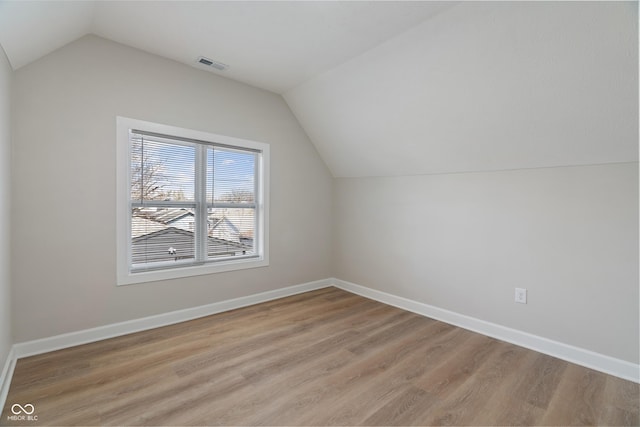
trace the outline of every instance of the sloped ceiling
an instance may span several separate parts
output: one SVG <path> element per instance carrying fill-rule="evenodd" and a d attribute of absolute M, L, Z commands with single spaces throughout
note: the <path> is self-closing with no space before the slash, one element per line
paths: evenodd
<path fill-rule="evenodd" d="M 283 95 L 336 177 L 409 175 L 448 172 L 480 171 L 638 161 L 638 18 L 636 2 L 584 2 L 487 3 L 471 2 L 455 7 L 304 83 Z"/>
<path fill-rule="evenodd" d="M 229 70 L 215 74 L 281 93 L 336 177 L 383 176 L 479 171 L 638 161 L 638 2 L 186 2 L 126 1 L 120 2 L 0 1 L 0 42 L 15 70 L 82 36 L 90 33 L 194 66 L 196 57 L 202 55 L 230 65 Z"/>
<path fill-rule="evenodd" d="M 442 2 L 339 2 L 323 1 L 313 2 L 277 1 L 255 2 L 233 1 L 0 1 L 0 42 L 15 70 L 85 34 L 89 33 L 196 67 L 196 57 L 204 56 L 229 65 L 228 71 L 216 73 L 226 77 L 279 93 L 296 85 L 375 46 L 455 4 Z"/>
<path fill-rule="evenodd" d="M 26 1 L 4 1 L 0 2 L 0 44 L 4 50 L 14 70 L 19 68 L 89 33 L 93 17 L 94 3 L 90 2 Z"/>

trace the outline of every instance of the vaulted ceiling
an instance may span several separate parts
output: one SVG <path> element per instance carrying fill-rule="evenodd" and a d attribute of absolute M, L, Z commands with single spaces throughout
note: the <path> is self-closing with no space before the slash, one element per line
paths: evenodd
<path fill-rule="evenodd" d="M 229 68 L 216 74 L 282 94 L 332 172 L 336 177 L 381 176 L 478 171 L 638 161 L 638 4 L 634 2 L 345 2 L 189 2 L 123 1 L 119 2 L 25 1 L 0 1 L 0 42 L 15 70 L 89 33 L 194 66 L 199 55 L 228 64 Z"/>
<path fill-rule="evenodd" d="M 510 2 L 494 3 L 470 2 L 448 10 L 285 93 L 285 98 L 335 176 L 381 176 L 516 169 L 638 161 L 638 2 Z"/>
<path fill-rule="evenodd" d="M 180 1 L 55 1 L 0 1 L 0 43 L 4 48 L 15 70 L 80 37 L 89 33 L 190 65 L 195 65 L 199 55 L 230 65 L 229 69 L 218 74 L 278 93 L 296 86 L 304 81 L 369 49 L 455 4 L 439 2 L 346 2 Z"/>

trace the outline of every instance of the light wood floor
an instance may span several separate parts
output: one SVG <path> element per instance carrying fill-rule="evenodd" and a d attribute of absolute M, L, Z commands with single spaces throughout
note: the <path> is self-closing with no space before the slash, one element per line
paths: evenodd
<path fill-rule="evenodd" d="M 332 288 L 328 288 L 196 320 L 19 360 L 16 369 L 0 424 L 12 424 L 8 419 L 12 403 L 33 404 L 39 421 L 13 422 L 17 425 L 461 425 L 639 425 L 639 385 L 629 382 Z"/>

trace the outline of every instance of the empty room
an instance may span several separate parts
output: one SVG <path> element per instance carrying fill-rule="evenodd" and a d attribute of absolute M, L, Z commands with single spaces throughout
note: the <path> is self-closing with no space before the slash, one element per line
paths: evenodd
<path fill-rule="evenodd" d="M 638 2 L 324 1 L 0 1 L 0 426 L 209 426 L 640 425 L 639 144 Z"/>

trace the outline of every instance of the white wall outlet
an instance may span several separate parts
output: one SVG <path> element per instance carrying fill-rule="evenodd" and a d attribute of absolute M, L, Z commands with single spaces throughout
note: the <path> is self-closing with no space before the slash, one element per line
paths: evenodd
<path fill-rule="evenodd" d="M 526 304 L 527 302 L 527 289 L 523 288 L 515 288 L 515 302 L 518 303 Z"/>

